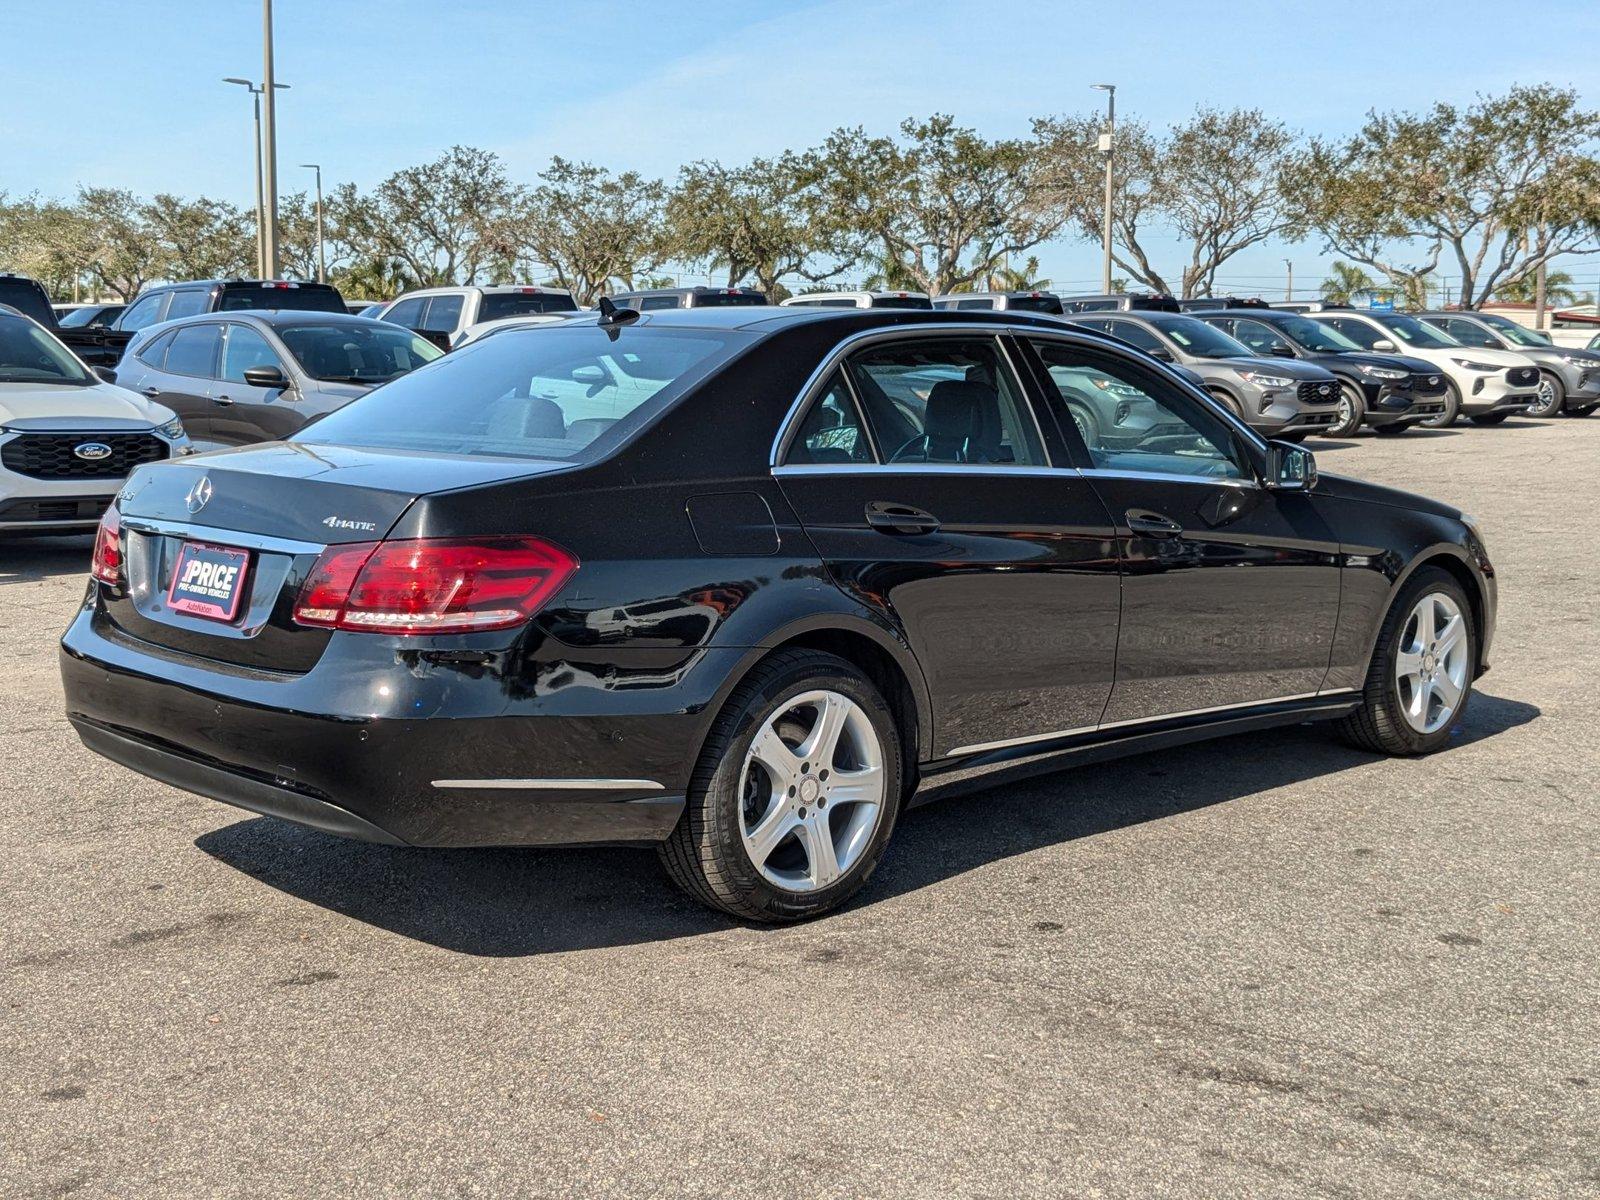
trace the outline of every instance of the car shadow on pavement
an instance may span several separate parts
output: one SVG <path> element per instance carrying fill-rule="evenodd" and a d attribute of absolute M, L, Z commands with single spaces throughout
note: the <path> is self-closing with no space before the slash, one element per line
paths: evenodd
<path fill-rule="evenodd" d="M 67 575 L 81 574 L 87 578 L 93 547 L 91 534 L 71 537 L 47 538 L 6 538 L 0 535 L 0 583 L 31 582 Z"/>
<path fill-rule="evenodd" d="M 347 840 L 267 818 L 251 818 L 203 835 L 194 844 L 212 857 L 286 894 L 405 937 L 469 955 L 509 957 L 660 941 L 730 928 L 733 921 L 701 907 L 671 887 L 650 852 L 623 848 L 436 850 L 396 848 Z M 1021 853 L 1209 806 L 1369 763 L 1375 756 L 1347 747 L 1324 729 L 1302 726 L 1176 748 L 989 786 L 905 813 L 884 865 L 850 907 L 864 907 Z M 1540 714 L 1534 705 L 1476 693 L 1459 741 L 1463 746 L 1527 723 Z"/>

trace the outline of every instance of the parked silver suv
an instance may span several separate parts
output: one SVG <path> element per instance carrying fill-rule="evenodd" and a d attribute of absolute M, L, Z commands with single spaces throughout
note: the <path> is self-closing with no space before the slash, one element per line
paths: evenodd
<path fill-rule="evenodd" d="M 1538 400 L 1526 409 L 1530 416 L 1551 417 L 1565 412 L 1582 417 L 1600 408 L 1600 353 L 1555 345 L 1529 329 L 1504 316 L 1473 311 L 1426 311 L 1411 314 L 1449 335 L 1466 347 L 1514 351 L 1532 360 L 1539 368 Z"/>
<path fill-rule="evenodd" d="M 1333 374 L 1319 366 L 1278 358 L 1256 357 L 1245 345 L 1193 316 L 1168 312 L 1127 311 L 1073 315 L 1068 323 L 1110 334 L 1160 360 L 1179 364 L 1199 373 L 1209 394 L 1265 436 L 1297 440 L 1314 431 L 1325 431 L 1337 421 L 1339 386 Z"/>

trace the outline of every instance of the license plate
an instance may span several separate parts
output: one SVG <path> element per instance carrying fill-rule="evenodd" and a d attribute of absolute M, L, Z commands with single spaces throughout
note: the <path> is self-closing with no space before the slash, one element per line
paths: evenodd
<path fill-rule="evenodd" d="M 244 596 L 249 554 L 247 550 L 186 541 L 179 553 L 168 595 L 168 605 L 176 611 L 219 621 L 231 621 L 237 614 Z"/>

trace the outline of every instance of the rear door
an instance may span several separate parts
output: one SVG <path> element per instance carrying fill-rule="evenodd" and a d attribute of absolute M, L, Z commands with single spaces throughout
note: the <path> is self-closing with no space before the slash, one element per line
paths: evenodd
<path fill-rule="evenodd" d="M 1082 423 L 1072 423 L 1074 457 L 1113 518 L 1124 572 L 1115 683 L 1104 721 L 1113 724 L 1316 694 L 1328 669 L 1339 604 L 1339 543 L 1307 494 L 1266 489 L 1256 480 L 1246 432 L 1134 357 L 1041 334 L 1026 339 L 1067 408 L 1071 392 L 1089 390 L 1110 379 L 1133 413 L 1155 411 L 1161 417 L 1131 439 L 1110 426 L 1101 437 L 1082 438 Z"/>
<path fill-rule="evenodd" d="M 920 748 L 925 759 L 1025 742 L 1095 727 L 1111 690 L 1118 614 L 1119 580 L 1111 526 L 1105 508 L 1077 472 L 1052 465 L 1065 449 L 1053 424 L 1042 428 L 1002 340 L 991 331 L 924 330 L 871 335 L 838 360 L 807 397 L 789 433 L 776 472 L 780 485 L 839 584 L 900 627 L 921 665 L 934 703 L 934 746 Z"/>

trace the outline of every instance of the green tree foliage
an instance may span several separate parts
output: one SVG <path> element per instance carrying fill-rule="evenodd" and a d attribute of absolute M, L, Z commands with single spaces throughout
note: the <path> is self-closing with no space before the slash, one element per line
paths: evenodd
<path fill-rule="evenodd" d="M 1565 306 L 1579 302 L 1580 294 L 1575 288 L 1576 281 L 1570 273 L 1560 270 L 1546 270 L 1546 303 L 1552 306 Z M 1514 282 L 1500 286 L 1495 293 L 1495 298 L 1506 303 L 1532 304 L 1536 302 L 1537 279 L 1535 274 L 1525 274 Z"/>
<path fill-rule="evenodd" d="M 1376 287 L 1375 279 L 1360 267 L 1336 260 L 1331 266 L 1329 276 L 1321 283 L 1319 291 L 1323 301 L 1335 304 L 1350 304 L 1357 296 L 1373 292 Z"/>

